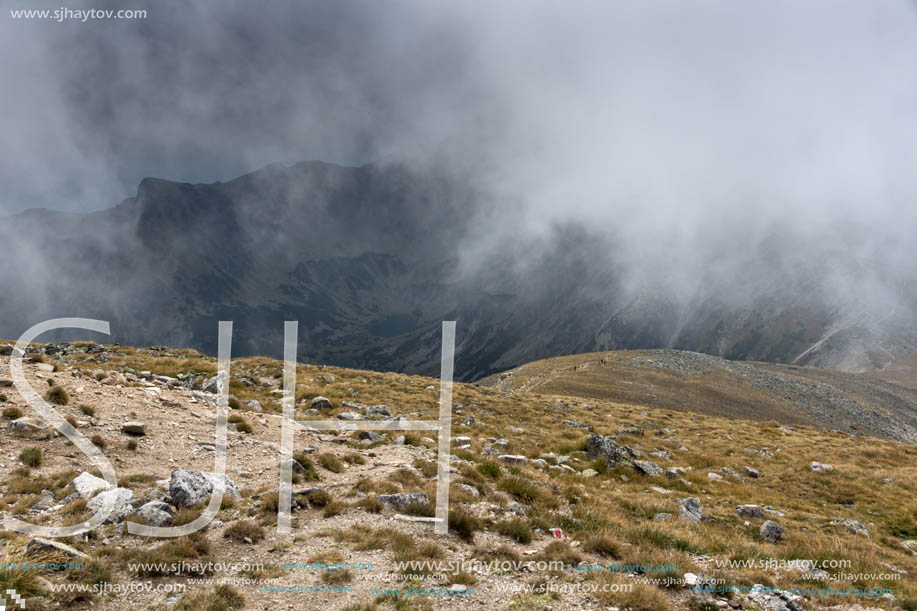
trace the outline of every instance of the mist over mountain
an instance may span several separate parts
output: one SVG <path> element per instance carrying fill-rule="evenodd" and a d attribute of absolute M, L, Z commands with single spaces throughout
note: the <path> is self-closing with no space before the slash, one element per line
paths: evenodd
<path fill-rule="evenodd" d="M 136 196 L 107 211 L 83 214 L 35 210 L 6 219 L 8 255 L 0 276 L 6 294 L 0 336 L 16 337 L 32 325 L 50 318 L 77 316 L 111 321 L 114 341 L 127 344 L 187 346 L 215 352 L 218 320 L 235 321 L 234 353 L 281 355 L 283 320 L 301 321 L 300 357 L 313 362 L 434 374 L 438 367 L 440 321 L 458 320 L 457 376 L 471 380 L 544 356 L 619 348 L 681 348 L 732 358 L 815 364 L 856 372 L 883 367 L 898 355 L 915 353 L 914 291 L 881 255 L 855 261 L 841 254 L 850 247 L 824 240 L 818 256 L 795 249 L 801 237 L 775 226 L 760 242 L 745 241 L 716 252 L 701 275 L 680 277 L 684 262 L 676 259 L 656 276 L 651 265 L 633 267 L 622 248 L 629 236 L 574 223 L 558 224 L 538 240 L 523 234 L 481 247 L 478 237 L 486 228 L 487 197 L 457 176 L 383 163 L 351 167 L 311 161 L 287 167 L 275 164 L 224 183 L 192 184 L 149 178 L 141 182 Z"/>

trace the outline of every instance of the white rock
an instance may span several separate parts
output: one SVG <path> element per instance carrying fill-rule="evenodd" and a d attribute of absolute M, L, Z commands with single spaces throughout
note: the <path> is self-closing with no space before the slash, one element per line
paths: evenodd
<path fill-rule="evenodd" d="M 113 487 L 106 480 L 97 477 L 87 472 L 83 472 L 72 481 L 70 485 L 82 498 L 92 498 L 96 492 L 109 490 Z"/>

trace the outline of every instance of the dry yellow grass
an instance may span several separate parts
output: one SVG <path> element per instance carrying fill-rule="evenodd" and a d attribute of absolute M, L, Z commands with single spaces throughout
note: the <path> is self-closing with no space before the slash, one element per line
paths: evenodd
<path fill-rule="evenodd" d="M 472 450 L 455 452 L 468 462 L 453 481 L 452 496 L 456 505 L 483 502 L 505 505 L 509 497 L 527 507 L 526 525 L 535 531 L 559 526 L 573 542 L 585 543 L 579 551 L 569 548 L 551 550 L 567 559 L 582 556 L 586 562 L 678 565 L 681 571 L 716 573 L 714 561 L 782 559 L 849 560 L 853 564 L 841 572 L 853 574 L 901 573 L 901 579 L 843 579 L 829 584 L 835 588 L 891 588 L 899 601 L 917 600 L 917 559 L 901 542 L 917 536 L 917 448 L 888 440 L 856 436 L 806 426 L 783 407 L 771 405 L 752 388 L 731 387 L 728 396 L 717 392 L 715 382 L 692 392 L 714 405 L 731 403 L 730 418 L 695 414 L 682 398 L 666 407 L 592 396 L 561 381 L 537 387 L 541 392 L 496 389 L 472 384 L 455 384 L 453 434 L 472 437 Z M 297 407 L 302 410 L 315 395 L 327 396 L 336 407 L 327 418 L 343 410 L 342 401 L 356 401 L 364 405 L 385 404 L 407 419 L 436 419 L 439 382 L 419 376 L 300 365 L 297 380 Z M 622 436 L 618 439 L 664 467 L 677 466 L 686 470 L 681 478 L 645 477 L 626 467 L 612 467 L 595 477 L 584 477 L 579 472 L 600 465 L 583 452 L 588 431 L 562 424 L 563 419 L 591 425 L 598 434 L 609 435 L 635 425 L 645 434 Z M 171 351 L 180 357 L 164 357 L 139 349 L 119 349 L 109 363 L 73 363 L 87 374 L 99 368 L 111 371 L 144 370 L 163 375 L 215 372 L 215 361 L 191 351 Z M 231 392 L 241 400 L 258 400 L 267 412 L 278 412 L 281 364 L 263 357 L 233 360 Z M 395 531 L 366 527 L 334 531 L 333 540 L 354 550 L 385 550 L 397 557 L 424 558 L 438 554 Z M 414 468 L 397 471 L 385 479 L 358 482 L 353 488 L 367 494 L 421 490 L 434 497 L 435 462 L 418 460 Z M 597 597 L 602 604 L 639 609 L 685 608 L 684 598 L 653 585 L 642 585 L 630 593 Z M 771 584 L 786 587 L 818 587 L 798 573 L 749 567 L 721 570 L 733 585 Z M 498 451 L 535 459 L 544 454 L 564 455 L 575 473 L 499 463 L 499 470 L 481 466 L 495 463 L 495 457 L 481 454 L 495 437 L 508 440 Z M 761 520 L 738 517 L 734 508 L 741 503 L 769 506 L 782 513 L 768 515 L 787 529 L 777 544 L 764 543 L 757 534 Z M 44 487 L 53 487 L 64 479 L 45 476 L 40 487 L 22 475 L 9 478 L 3 502 L 7 508 Z M 697 496 L 710 519 L 697 525 L 677 520 L 653 521 L 655 513 L 678 514 L 678 498 Z M 669 396 L 684 388 L 648 372 L 642 379 L 633 371 L 618 381 L 619 387 L 660 385 L 658 396 Z M 358 462 L 344 464 L 313 455 L 326 479 L 353 468 Z M 832 523 L 838 519 L 858 520 L 870 531 L 868 539 Z M 514 603 L 518 609 L 552 605 L 551 597 L 520 597 Z M 762 478 L 737 480 L 721 471 L 725 467 L 741 474 L 745 466 L 759 470 Z M 834 473 L 813 473 L 810 461 L 833 464 Z M 767 421 L 734 417 L 768 410 Z M 507 529 L 501 544 L 513 545 L 516 531 Z M 869 599 L 869 605 L 892 609 L 891 602 Z M 671 462 L 650 454 L 664 449 L 672 455 Z M 484 531 L 499 534 L 495 523 L 483 523 Z M 338 511 L 364 511 L 355 503 L 353 507 L 337 506 Z M 708 480 L 708 471 L 721 474 L 724 481 Z M 267 512 L 275 511 L 274 496 L 268 495 Z M 474 416 L 474 425 L 462 425 L 465 416 Z M 595 576 L 601 583 L 620 576 Z M 419 433 L 416 442 L 433 448 Z M 560 390 L 589 397 L 561 395 Z M 477 496 L 459 485 L 476 488 Z M 494 553 L 492 544 L 481 553 Z M 816 602 L 845 602 L 827 598 Z M 354 441 L 349 446 L 367 449 Z"/>

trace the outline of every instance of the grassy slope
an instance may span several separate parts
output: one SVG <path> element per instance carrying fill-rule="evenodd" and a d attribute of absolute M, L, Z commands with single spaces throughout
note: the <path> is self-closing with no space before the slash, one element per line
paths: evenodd
<path fill-rule="evenodd" d="M 831 587 L 891 587 L 899 600 L 917 601 L 917 558 L 902 545 L 902 539 L 917 539 L 917 448 L 888 440 L 851 436 L 800 425 L 791 410 L 728 379 L 676 380 L 662 372 L 638 368 L 610 367 L 613 401 L 603 380 L 563 374 L 547 377 L 540 362 L 517 372 L 514 382 L 522 391 L 456 383 L 454 434 L 471 436 L 473 448 L 454 452 L 472 467 L 495 459 L 480 454 L 488 439 L 505 437 L 510 444 L 499 451 L 536 458 L 545 453 L 570 456 L 570 465 L 578 472 L 593 466 L 603 471 L 597 478 L 522 466 L 515 472 L 503 465 L 502 475 L 482 483 L 488 502 L 506 503 L 499 490 L 514 492 L 514 474 L 537 483 L 535 498 L 520 498 L 527 507 L 527 524 L 534 528 L 561 526 L 573 540 L 585 544 L 602 535 L 612 542 L 610 555 L 580 554 L 587 561 L 680 565 L 680 573 L 691 571 L 717 575 L 736 585 L 775 584 L 784 587 L 819 587 L 798 573 L 756 569 L 714 570 L 710 559 L 836 559 L 853 561 L 846 573 L 890 573 L 890 565 L 903 571 L 902 580 L 865 579 L 830 582 Z M 322 394 L 339 406 L 342 399 L 368 404 L 385 403 L 410 418 L 436 418 L 437 380 L 398 374 L 299 366 L 297 402 Z M 582 452 L 588 433 L 562 424 L 565 419 L 592 425 L 596 432 L 607 436 L 635 424 L 646 431 L 642 436 L 622 435 L 620 441 L 645 452 L 668 450 L 673 461 L 649 456 L 663 467 L 678 466 L 687 469 L 683 479 L 649 478 L 622 467 L 607 470 Z M 137 369 L 165 375 L 216 369 L 213 360 L 189 351 L 177 351 L 167 358 L 145 350 L 122 349 L 111 363 L 75 363 L 86 371 Z M 281 363 L 258 358 L 233 361 L 232 393 L 241 399 L 259 399 L 268 412 L 279 410 L 278 396 L 262 378 L 280 379 Z M 644 586 L 629 598 L 600 597 L 600 602 L 642 609 L 689 608 L 683 592 Z M 749 503 L 772 506 L 786 515 L 775 519 L 787 529 L 783 542 L 763 543 L 756 534 L 761 521 L 737 517 L 734 506 Z M 659 512 L 677 513 L 678 497 L 697 496 L 711 519 L 697 526 L 676 520 L 654 522 L 652 516 Z M 727 467 L 739 472 L 746 466 L 759 469 L 762 479 L 711 481 L 706 474 Z M 841 518 L 857 519 L 869 529 L 871 538 L 851 533 L 831 522 Z M 584 360 L 583 356 L 552 359 L 550 368 L 562 370 Z M 812 473 L 807 466 L 814 460 L 835 465 L 834 473 Z M 808 605 L 850 602 L 837 597 L 811 599 Z M 519 608 L 532 608 L 538 602 L 519 597 Z M 251 387 L 241 382 L 243 373 L 260 380 Z M 577 579 L 621 579 L 600 574 L 581 576 Z M 764 410 L 770 415 L 766 422 L 749 420 Z M 713 414 L 695 415 L 699 401 Z M 868 604 L 893 609 L 890 602 L 870 600 Z M 462 417 L 474 416 L 474 426 L 462 426 Z M 673 491 L 670 495 L 651 490 L 651 485 Z M 487 554 L 491 549 L 471 549 L 469 553 Z M 650 404 L 645 398 L 651 393 L 658 397 Z M 524 427 L 525 433 L 513 432 L 510 427 Z"/>
<path fill-rule="evenodd" d="M 614 401 L 715 416 L 763 421 L 777 420 L 785 424 L 802 424 L 850 432 L 859 432 L 917 442 L 917 420 L 913 406 L 917 401 L 917 375 L 904 371 L 856 375 L 809 367 L 728 361 L 704 355 L 674 351 L 611 351 L 551 358 L 527 364 L 513 370 L 485 378 L 481 384 L 501 389 Z M 883 431 L 875 425 L 895 420 L 909 423 L 909 433 L 892 424 Z M 853 410 L 838 410 L 830 401 L 852 404 Z M 763 376 L 767 384 L 753 384 L 749 374 Z M 873 411 L 884 415 L 870 422 L 863 415 Z M 690 370 L 710 362 L 714 365 L 703 372 Z M 813 387 L 819 394 L 811 395 Z M 672 366 L 671 359 L 680 361 Z"/>

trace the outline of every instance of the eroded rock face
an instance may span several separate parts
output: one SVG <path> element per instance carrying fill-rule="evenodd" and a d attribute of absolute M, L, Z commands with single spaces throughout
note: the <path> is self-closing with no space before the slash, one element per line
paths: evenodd
<path fill-rule="evenodd" d="M 241 496 L 234 481 L 226 475 L 218 475 L 191 470 L 174 470 L 171 475 L 169 490 L 172 504 L 178 507 L 190 507 L 207 502 L 213 492 L 215 482 L 222 481 L 224 485 L 224 494 L 239 500 Z"/>
<path fill-rule="evenodd" d="M 411 493 L 402 493 L 387 495 L 381 495 L 377 497 L 377 500 L 387 507 L 400 511 L 410 504 L 429 504 L 429 498 L 425 493 L 419 492 L 413 492 Z"/>

